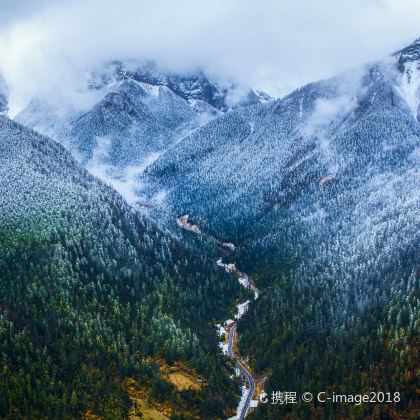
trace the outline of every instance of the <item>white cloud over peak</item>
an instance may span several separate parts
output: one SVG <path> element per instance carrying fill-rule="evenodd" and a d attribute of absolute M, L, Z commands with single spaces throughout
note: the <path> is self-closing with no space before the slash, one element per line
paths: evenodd
<path fill-rule="evenodd" d="M 77 0 L 71 1 L 25 0 L 15 1 L 7 0 L 0 3 L 0 68 L 11 88 L 12 107 L 17 110 L 34 95 L 44 95 L 82 107 L 89 104 L 90 98 L 85 89 L 87 73 L 94 67 L 109 60 L 134 58 L 141 61 L 154 60 L 163 66 L 176 71 L 184 71 L 201 68 L 220 80 L 234 80 L 243 84 L 267 90 L 273 94 L 283 94 L 307 82 L 330 76 L 345 69 L 379 58 L 408 43 L 420 35 L 420 3 L 416 0 L 317 0 L 270 0 L 263 2 L 248 0 L 215 0 L 211 1 L 183 0 L 149 0 Z"/>

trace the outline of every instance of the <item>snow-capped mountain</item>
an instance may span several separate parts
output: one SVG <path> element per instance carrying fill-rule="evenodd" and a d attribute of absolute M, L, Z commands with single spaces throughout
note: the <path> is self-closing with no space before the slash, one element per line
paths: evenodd
<path fill-rule="evenodd" d="M 257 285 L 265 290 L 238 326 L 243 338 L 239 345 L 245 353 L 257 355 L 254 365 L 261 375 L 271 372 L 270 389 L 307 389 L 314 384 L 314 371 L 319 389 L 326 389 L 335 379 L 339 385 L 350 381 L 353 390 L 385 389 L 390 383 L 411 393 L 415 335 L 418 330 L 418 286 L 420 230 L 420 115 L 420 41 L 416 41 L 385 59 L 322 81 L 311 83 L 276 101 L 256 92 L 248 91 L 244 102 L 233 91 L 210 82 L 203 74 L 180 76 L 156 72 L 153 66 L 134 69 L 115 63 L 92 76 L 90 88 L 101 97 L 88 112 L 59 115 L 56 109 L 35 100 L 16 119 L 27 125 L 52 136 L 68 147 L 90 171 L 111 183 L 133 203 L 140 199 L 150 216 L 168 229 L 176 229 L 175 218 L 186 214 L 199 231 L 233 244 L 236 263 L 242 269 L 255 275 Z M 387 377 L 374 370 L 385 364 Z M 339 366 L 332 379 L 330 366 Z M 379 413 L 369 410 L 364 413 L 374 416 Z M 407 358 L 402 369 L 399 359 Z"/>
<path fill-rule="evenodd" d="M 89 83 L 90 88 L 98 93 L 99 100 L 88 112 L 59 111 L 49 103 L 35 98 L 28 105 L 15 119 L 21 123 L 55 139 L 66 146 L 91 172 L 113 185 L 132 203 L 136 202 L 139 185 L 138 178 L 144 168 L 154 160 L 171 145 L 179 141 L 185 136 L 223 113 L 227 108 L 227 101 L 234 88 L 224 88 L 210 81 L 203 73 L 187 76 L 159 73 L 154 65 L 150 64 L 131 72 L 119 62 L 114 62 L 93 73 Z M 245 95 L 236 96 L 232 105 L 240 106 L 270 100 L 267 95 L 248 90 Z"/>
<path fill-rule="evenodd" d="M 400 71 L 404 71 L 404 68 L 407 63 L 417 62 L 418 63 L 420 59 L 420 37 L 411 44 L 393 54 L 397 57 Z"/>
<path fill-rule="evenodd" d="M 286 264 L 298 245 L 303 247 L 299 260 L 289 274 L 297 279 L 303 276 L 313 282 L 325 281 L 326 275 L 336 287 L 354 287 L 370 278 L 375 284 L 378 273 L 389 273 L 389 285 L 398 279 L 395 262 L 410 255 L 413 264 L 413 247 L 419 240 L 418 220 L 420 173 L 419 168 L 420 123 L 416 112 L 419 99 L 417 80 L 419 76 L 418 41 L 389 60 L 372 64 L 353 72 L 349 72 L 331 79 L 310 84 L 277 101 L 235 110 L 212 121 L 169 149 L 146 170 L 150 197 L 156 192 L 165 192 L 167 204 L 173 215 L 186 214 L 199 223 L 201 228 L 222 239 L 242 245 L 242 262 L 249 270 L 262 269 L 268 264 L 266 247 L 277 264 Z M 366 305 L 364 292 L 356 297 L 358 307 Z M 339 304 L 343 315 L 349 303 L 343 299 Z M 333 265 L 333 274 L 327 274 Z"/>
<path fill-rule="evenodd" d="M 269 371 L 268 392 L 283 388 L 304 391 L 314 388 L 314 375 L 320 390 L 336 391 L 343 382 L 350 389 L 405 389 L 409 400 L 413 398 L 416 381 L 411 374 L 416 364 L 416 336 L 419 330 L 419 296 L 418 279 L 420 255 L 420 123 L 419 112 L 420 42 L 416 42 L 381 62 L 373 63 L 330 79 L 309 84 L 274 102 L 236 109 L 214 120 L 171 147 L 145 170 L 144 191 L 152 202 L 155 195 L 165 198 L 169 219 L 184 214 L 204 232 L 237 246 L 235 258 L 239 267 L 256 275 L 258 286 L 267 288 L 242 322 L 239 345 L 244 354 L 249 354 L 261 376 Z M 258 418 L 280 418 L 293 408 L 285 407 L 283 412 L 267 403 Z M 407 351 L 406 362 L 400 363 L 401 348 Z M 363 413 L 375 416 L 372 408 L 368 407 Z M 338 407 L 337 411 L 349 418 L 349 413 Z M 377 369 L 384 365 L 388 366 L 386 372 Z"/>
<path fill-rule="evenodd" d="M 120 62 L 111 62 L 107 67 L 99 72 L 94 72 L 91 84 L 93 88 L 100 88 L 111 83 L 116 80 L 120 81 L 122 80 L 131 79 L 154 86 L 165 86 L 177 95 L 192 104 L 205 102 L 212 107 L 224 112 L 232 107 L 256 104 L 273 99 L 264 92 L 256 90 L 242 88 L 234 84 L 222 84 L 210 80 L 203 71 L 198 71 L 187 74 L 178 74 L 171 72 L 159 70 L 155 63 L 151 62 L 139 67 L 132 64 L 127 66 Z"/>

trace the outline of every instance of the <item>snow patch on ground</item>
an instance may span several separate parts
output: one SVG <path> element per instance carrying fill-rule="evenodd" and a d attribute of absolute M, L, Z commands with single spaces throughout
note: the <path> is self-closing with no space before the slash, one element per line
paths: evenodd
<path fill-rule="evenodd" d="M 189 220 L 189 215 L 187 214 L 177 218 L 177 222 L 178 226 L 186 230 L 188 230 L 200 235 L 202 234 L 202 232 L 200 228 L 197 225 L 189 223 L 188 218 Z"/>
<path fill-rule="evenodd" d="M 238 404 L 236 412 L 237 414 L 234 416 L 228 419 L 229 420 L 236 420 L 240 418 L 240 413 L 242 413 L 243 408 L 245 404 L 248 395 L 249 389 L 244 385 L 243 384 L 242 389 L 241 398 Z"/>
<path fill-rule="evenodd" d="M 240 284 L 245 288 L 248 289 L 250 288 L 253 291 L 254 295 L 254 300 L 258 299 L 259 295 L 259 292 L 257 288 L 249 281 L 249 277 L 245 274 L 241 273 L 241 274 L 238 279 Z"/>
<path fill-rule="evenodd" d="M 239 277 L 239 281 L 240 283 L 243 287 L 248 288 L 249 286 L 249 280 L 247 276 L 243 276 L 243 275 Z"/>
<path fill-rule="evenodd" d="M 236 271 L 236 265 L 233 263 L 226 264 L 222 262 L 222 258 L 219 258 L 216 262 L 219 267 L 223 267 L 227 272 L 232 272 Z"/>
<path fill-rule="evenodd" d="M 238 309 L 237 315 L 234 316 L 236 317 L 234 318 L 239 319 L 247 312 L 250 301 L 248 300 L 242 303 L 237 305 L 237 309 Z"/>
<path fill-rule="evenodd" d="M 223 354 L 226 355 L 228 355 L 228 344 L 224 342 L 219 342 L 219 345 L 221 349 Z"/>
<path fill-rule="evenodd" d="M 222 245 L 224 247 L 231 250 L 232 251 L 234 251 L 236 248 L 235 244 L 234 244 L 230 242 L 223 242 Z"/>
<path fill-rule="evenodd" d="M 221 336 L 225 337 L 223 341 L 219 342 L 219 346 L 221 349 L 223 354 L 227 356 L 228 354 L 228 342 L 226 341 L 227 327 L 233 323 L 234 323 L 234 321 L 230 319 L 229 319 L 225 321 L 223 325 L 219 324 L 216 325 L 219 337 Z"/>

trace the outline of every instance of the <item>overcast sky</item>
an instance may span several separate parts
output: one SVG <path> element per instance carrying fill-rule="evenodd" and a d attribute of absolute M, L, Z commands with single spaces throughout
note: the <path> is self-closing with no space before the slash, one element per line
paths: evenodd
<path fill-rule="evenodd" d="M 64 1 L 42 0 L 0 0 L 0 68 L 10 86 L 12 104 L 16 109 L 35 94 L 61 95 L 61 100 L 80 100 L 87 72 L 93 67 L 111 59 L 135 58 L 141 60 L 154 60 L 171 69 L 184 71 L 200 67 L 218 79 L 235 80 L 246 85 L 266 90 L 275 95 L 282 95 L 301 85 L 382 57 L 420 36 L 420 0 L 268 0 L 259 2 L 252 0 L 149 0 L 68 0 Z"/>

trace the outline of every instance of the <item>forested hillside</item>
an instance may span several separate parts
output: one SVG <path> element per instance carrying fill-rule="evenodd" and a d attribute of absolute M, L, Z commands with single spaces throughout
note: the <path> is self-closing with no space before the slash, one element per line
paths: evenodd
<path fill-rule="evenodd" d="M 363 420 L 420 420 L 420 37 L 420 0 L 324 0 L 212 1 L 66 0 L 0 0 L 0 420 Z"/>
<path fill-rule="evenodd" d="M 199 71 L 191 74 L 181 75 L 162 71 L 153 63 L 141 66 L 131 63 L 111 62 L 92 72 L 87 84 L 88 96 L 92 106 L 79 110 L 67 104 L 50 103 L 47 99 L 33 98 L 27 106 L 16 116 L 15 120 L 63 144 L 90 172 L 109 183 L 121 193 L 132 205 L 137 204 L 141 183 L 139 179 L 145 167 L 159 157 L 162 152 L 185 136 L 235 105 L 249 105 L 270 99 L 266 94 L 246 90 L 240 95 L 234 93 L 236 86 L 222 86 L 208 79 L 205 74 Z"/>
<path fill-rule="evenodd" d="M 209 242 L 233 242 L 231 257 L 240 269 L 251 274 L 262 294 L 238 324 L 239 348 L 258 377 L 266 376 L 265 391 L 360 393 L 372 391 L 401 392 L 401 401 L 386 404 L 265 406 L 252 415 L 258 418 L 280 418 L 286 415 L 355 418 L 409 418 L 418 414 L 417 392 L 419 359 L 420 163 L 420 39 L 382 61 L 304 86 L 279 100 L 264 102 L 269 98 L 250 91 L 245 101 L 229 107 L 229 92 L 200 75 L 180 76 L 156 73 L 154 67 L 129 70 L 118 63 L 92 77 L 90 88 L 102 97 L 85 113 L 56 114 L 57 109 L 35 99 L 16 119 L 55 138 L 70 149 L 89 171 L 110 182 L 165 230 L 177 229 L 175 218 L 185 214 Z M 113 378 L 101 384 L 121 384 L 122 377 L 135 377 L 153 389 L 173 392 L 174 414 L 185 403 L 205 418 L 220 415 L 234 398 L 210 329 L 213 321 L 225 313 L 239 292 L 236 282 L 220 274 L 208 259 L 216 257 L 203 240 L 199 243 L 200 257 L 158 230 L 132 211 L 119 196 L 82 171 L 59 146 L 3 119 L 3 167 L 3 263 L 5 295 L 4 359 L 11 367 L 4 376 L 13 399 L 6 396 L 3 402 L 10 408 L 25 389 L 23 401 L 34 401 L 42 414 L 40 389 L 52 398 L 51 406 L 71 416 L 89 409 L 127 413 L 123 389 L 114 403 L 97 401 L 104 390 L 87 394 L 81 384 L 92 383 L 92 369 L 101 378 Z M 210 378 L 208 387 L 186 403 L 187 396 L 168 390 L 145 357 L 191 360 L 192 367 Z M 73 408 L 69 388 L 83 394 L 83 405 Z M 44 372 L 40 383 L 27 379 L 32 368 Z M 45 299 L 48 303 L 45 314 L 37 311 Z M 13 405 L 18 410 L 29 410 L 24 403 Z M 224 395 L 222 405 L 209 403 Z M 88 366 L 75 374 L 74 365 Z M 63 279 L 57 292 L 53 281 Z"/>
<path fill-rule="evenodd" d="M 339 412 L 343 415 L 376 415 L 381 410 L 389 414 L 395 410 L 413 410 L 418 372 L 420 221 L 419 170 L 420 119 L 419 62 L 420 40 L 384 61 L 371 64 L 328 80 L 312 83 L 275 102 L 238 109 L 212 121 L 180 143 L 173 146 L 146 170 L 147 187 L 144 192 L 153 200 L 154 193 L 165 194 L 169 214 L 186 214 L 204 230 L 221 239 L 239 245 L 236 260 L 240 268 L 255 274 L 258 286 L 267 289 L 238 326 L 241 338 L 239 344 L 243 354 L 250 354 L 258 373 L 271 373 L 268 389 L 298 391 L 328 390 L 360 392 L 372 389 L 402 390 L 405 402 L 394 406 L 365 405 L 354 409 L 337 405 L 316 408 L 323 413 Z M 282 413 L 281 408 L 273 407 L 270 414 L 273 418 Z"/>
<path fill-rule="evenodd" d="M 124 379 L 131 378 L 150 392 L 151 398 L 169 402 L 174 416 L 187 407 L 189 413 L 205 418 L 225 416 L 224 410 L 235 405 L 235 393 L 224 362 L 218 350 L 213 321 L 223 319 L 239 292 L 239 285 L 203 256 L 182 245 L 156 228 L 130 208 L 119 195 L 83 170 L 63 147 L 4 117 L 0 119 L 0 418 L 80 418 L 85 412 L 105 418 L 125 418 L 132 404 L 123 385 Z M 203 377 L 206 385 L 195 391 L 180 391 L 163 378 L 155 361 L 160 358 L 171 364 L 177 360 L 183 360 Z"/>

